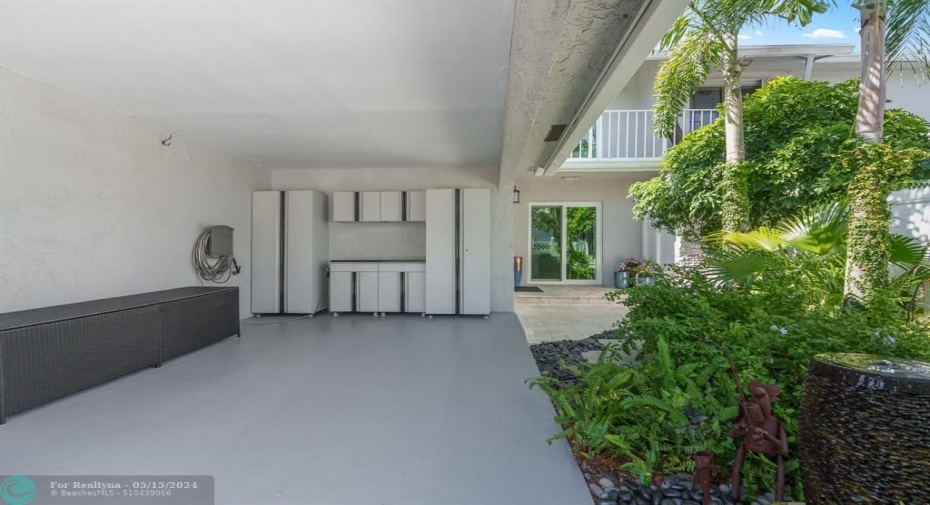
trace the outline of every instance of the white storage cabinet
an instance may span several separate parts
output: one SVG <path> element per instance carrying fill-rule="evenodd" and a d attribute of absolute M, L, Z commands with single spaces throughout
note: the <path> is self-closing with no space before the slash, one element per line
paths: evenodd
<path fill-rule="evenodd" d="M 426 191 L 407 191 L 405 194 L 405 200 L 406 204 L 405 209 L 405 221 L 412 222 L 426 222 Z"/>
<path fill-rule="evenodd" d="M 327 208 L 328 204 L 326 195 L 315 191 L 253 191 L 251 276 L 252 286 L 259 288 L 251 291 L 251 311 L 255 314 L 270 314 L 279 313 L 310 314 L 328 307 L 323 294 L 329 257 Z"/>
<path fill-rule="evenodd" d="M 381 221 L 381 192 L 366 191 L 359 194 L 359 221 L 366 222 L 377 222 Z"/>
<path fill-rule="evenodd" d="M 426 190 L 426 270 L 425 274 L 426 312 L 430 314 L 457 314 L 488 315 L 490 311 L 490 190 L 483 188 Z"/>
<path fill-rule="evenodd" d="M 357 220 L 356 211 L 357 207 L 356 200 L 356 192 L 334 192 L 332 199 L 332 220 L 336 222 L 353 222 Z"/>

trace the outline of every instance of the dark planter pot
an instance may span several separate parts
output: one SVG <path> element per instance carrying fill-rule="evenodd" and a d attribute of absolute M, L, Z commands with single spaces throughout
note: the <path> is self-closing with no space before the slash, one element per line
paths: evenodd
<path fill-rule="evenodd" d="M 647 276 L 638 276 L 636 280 L 637 283 L 643 285 L 650 285 L 654 284 L 656 280 L 655 277 Z"/>
<path fill-rule="evenodd" d="M 629 288 L 631 284 L 630 281 L 629 273 L 624 271 L 614 271 L 614 287 L 618 289 L 622 289 Z"/>
<path fill-rule="evenodd" d="M 808 504 L 885 503 L 930 503 L 930 432 L 927 415 L 930 410 L 930 363 L 858 354 L 826 354 L 816 356 L 810 363 L 800 407 L 798 445 L 805 496 Z"/>

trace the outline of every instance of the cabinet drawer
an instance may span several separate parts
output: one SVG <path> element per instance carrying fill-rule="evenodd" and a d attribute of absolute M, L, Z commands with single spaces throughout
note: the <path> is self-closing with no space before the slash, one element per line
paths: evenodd
<path fill-rule="evenodd" d="M 330 264 L 330 272 L 377 272 L 378 270 L 379 263 L 375 262 L 334 262 Z"/>
<path fill-rule="evenodd" d="M 414 262 L 410 263 L 399 263 L 393 262 L 391 263 L 379 263 L 379 268 L 377 269 L 381 272 L 405 272 L 416 271 L 425 272 L 425 263 L 418 263 Z"/>

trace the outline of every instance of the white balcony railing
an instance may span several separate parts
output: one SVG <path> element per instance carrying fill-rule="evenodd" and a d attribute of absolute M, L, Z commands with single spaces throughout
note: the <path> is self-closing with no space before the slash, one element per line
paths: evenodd
<path fill-rule="evenodd" d="M 654 110 L 606 110 L 582 139 L 570 156 L 570 161 L 601 160 L 657 160 L 671 147 L 681 140 L 684 134 L 711 123 L 720 115 L 717 109 L 686 109 L 678 120 L 675 136 L 669 137 L 659 137 L 653 132 Z"/>

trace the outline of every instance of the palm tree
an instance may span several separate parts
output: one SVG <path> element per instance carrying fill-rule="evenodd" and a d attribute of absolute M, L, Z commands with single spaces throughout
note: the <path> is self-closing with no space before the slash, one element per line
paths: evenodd
<path fill-rule="evenodd" d="M 912 70 L 930 77 L 930 0 L 863 0 L 852 5 L 860 11 L 861 24 L 860 28 L 862 68 L 859 103 L 855 124 L 860 139 L 866 144 L 877 145 L 882 142 L 886 92 L 887 67 L 910 65 Z M 894 174 L 873 162 L 871 167 L 860 167 L 850 188 L 850 218 L 846 260 L 844 293 L 849 297 L 868 300 L 872 294 L 888 283 L 887 265 L 889 237 L 888 223 L 890 214 L 887 199 L 896 179 L 907 174 Z"/>
<path fill-rule="evenodd" d="M 834 203 L 811 208 L 798 216 L 784 220 L 773 228 L 764 227 L 748 232 L 719 232 L 707 237 L 718 245 L 707 261 L 708 277 L 718 282 L 751 285 L 771 273 L 790 276 L 798 281 L 798 288 L 810 293 L 811 297 L 819 303 L 837 306 L 843 302 L 844 278 L 844 267 L 846 263 L 847 235 L 850 215 L 847 205 Z M 889 233 L 888 262 L 883 266 L 886 273 L 893 270 L 894 276 L 890 291 L 884 292 L 915 293 L 930 277 L 930 266 L 926 262 L 930 245 L 924 244 L 913 238 Z"/>
<path fill-rule="evenodd" d="M 733 231 L 740 229 L 747 220 L 749 206 L 746 181 L 741 166 L 745 156 L 743 137 L 741 77 L 745 62 L 739 58 L 738 47 L 739 32 L 744 26 L 761 22 L 768 18 L 777 16 L 802 25 L 809 23 L 813 14 L 827 11 L 827 3 L 817 0 L 692 0 L 687 9 L 660 42 L 660 50 L 668 51 L 668 58 L 657 74 L 655 84 L 657 95 L 654 128 L 657 135 L 677 140 L 677 119 L 682 113 L 690 97 L 704 82 L 712 69 L 719 69 L 723 73 L 726 152 L 723 179 L 726 189 L 722 209 L 723 229 Z"/>

